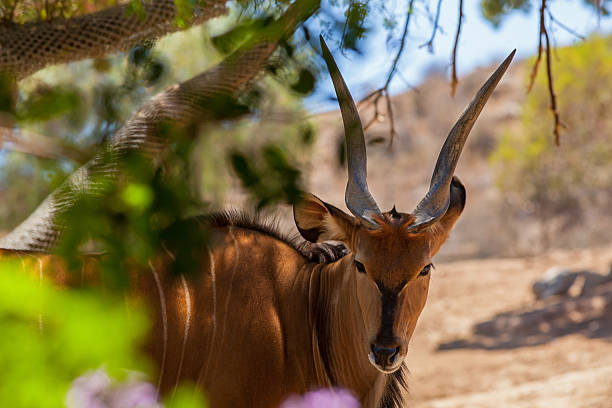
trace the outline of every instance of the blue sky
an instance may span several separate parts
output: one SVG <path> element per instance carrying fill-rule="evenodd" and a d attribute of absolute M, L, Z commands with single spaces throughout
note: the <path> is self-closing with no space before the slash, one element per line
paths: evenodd
<path fill-rule="evenodd" d="M 535 6 L 527 13 L 517 11 L 510 14 L 497 29 L 482 17 L 478 0 L 464 0 L 464 15 L 457 59 L 459 77 L 467 74 L 477 67 L 500 61 L 513 49 L 517 49 L 516 59 L 523 59 L 536 54 L 539 29 L 539 9 Z M 400 72 L 391 83 L 391 93 L 403 92 L 411 85 L 418 85 L 432 66 L 442 68 L 450 79 L 450 62 L 458 15 L 458 0 L 442 0 L 439 24 L 443 31 L 437 33 L 434 43 L 434 52 L 430 53 L 422 44 L 427 42 L 431 34 L 432 26 L 423 7 L 415 10 L 415 18 L 411 20 L 408 43 L 399 65 Z M 365 45 L 363 56 L 352 54 L 344 56 L 337 51 L 333 54 L 356 100 L 383 85 L 397 48 L 387 49 L 386 40 L 387 33 L 382 27 L 374 29 Z M 554 18 L 575 31 L 586 36 L 595 32 L 612 33 L 612 18 L 599 17 L 593 10 L 584 6 L 580 0 L 557 0 L 549 2 L 549 7 Z M 322 90 L 306 100 L 306 105 L 309 110 L 317 112 L 336 108 L 330 100 L 321 101 L 332 93 L 331 80 L 322 84 Z M 555 24 L 549 30 L 553 44 L 558 46 L 571 44 L 582 41 Z M 397 5 L 398 31 L 402 28 L 407 1 L 394 1 Z M 435 14 L 436 0 L 429 0 L 431 12 Z"/>

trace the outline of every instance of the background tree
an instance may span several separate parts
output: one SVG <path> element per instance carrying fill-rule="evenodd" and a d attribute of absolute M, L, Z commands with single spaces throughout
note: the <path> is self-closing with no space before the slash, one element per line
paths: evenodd
<path fill-rule="evenodd" d="M 612 68 L 612 42 L 610 38 L 595 37 L 577 46 L 557 49 L 559 60 L 563 62 L 556 68 L 556 84 L 559 97 L 559 111 L 568 128 L 564 143 L 555 150 L 549 136 L 550 122 L 547 118 L 547 88 L 543 79 L 537 80 L 523 108 L 520 132 L 506 132 L 492 156 L 498 168 L 498 183 L 505 196 L 513 217 L 527 217 L 541 222 L 542 244 L 546 248 L 553 243 L 566 247 L 571 241 L 585 239 L 575 235 L 573 228 L 580 225 L 589 229 L 594 234 L 602 233 L 609 219 L 610 186 L 612 182 L 612 145 L 609 138 L 612 133 L 612 118 L 607 109 L 611 101 L 612 80 L 609 73 Z"/>

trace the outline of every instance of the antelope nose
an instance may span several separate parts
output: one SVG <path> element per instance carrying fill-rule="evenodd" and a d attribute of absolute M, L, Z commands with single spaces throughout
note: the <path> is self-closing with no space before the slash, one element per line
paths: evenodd
<path fill-rule="evenodd" d="M 400 346 L 379 346 L 375 344 L 371 344 L 371 350 L 376 364 L 382 367 L 388 367 L 393 366 L 399 354 Z"/>

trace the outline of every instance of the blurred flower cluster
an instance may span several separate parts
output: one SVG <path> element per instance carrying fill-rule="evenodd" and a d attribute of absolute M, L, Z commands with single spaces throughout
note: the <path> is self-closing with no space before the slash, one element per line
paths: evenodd
<path fill-rule="evenodd" d="M 111 378 L 103 368 L 87 373 L 74 380 L 67 394 L 66 401 L 67 408 L 162 408 L 163 405 L 159 402 L 157 391 L 151 383 L 141 380 L 137 374 L 129 376 L 125 382 L 119 382 Z"/>
<path fill-rule="evenodd" d="M 332 388 L 328 389 L 320 389 L 309 392 L 301 396 L 291 396 L 286 401 L 281 404 L 280 408 L 317 408 L 321 407 L 330 408 L 359 408 L 360 404 L 351 392 L 347 390 L 339 388 Z"/>

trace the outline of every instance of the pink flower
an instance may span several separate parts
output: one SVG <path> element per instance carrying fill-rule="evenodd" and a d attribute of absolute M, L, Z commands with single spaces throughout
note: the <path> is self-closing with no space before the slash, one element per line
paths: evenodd
<path fill-rule="evenodd" d="M 110 378 L 104 369 L 98 369 L 98 370 L 86 373 L 74 380 L 66 397 L 66 406 L 69 408 L 160 408 L 163 406 L 159 402 L 157 392 L 154 386 L 147 382 L 134 378 L 128 378 L 126 382 L 118 383 Z"/>
<path fill-rule="evenodd" d="M 321 407 L 330 408 L 359 408 L 360 404 L 350 391 L 340 388 L 326 388 L 312 391 L 300 396 L 295 395 L 290 397 L 281 404 L 280 408 L 317 408 Z"/>

